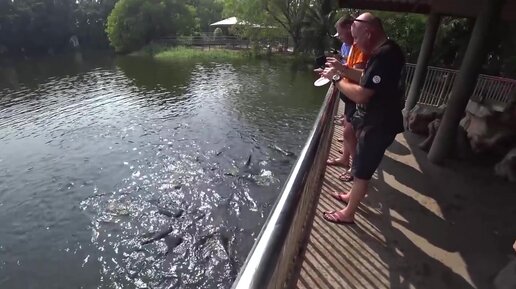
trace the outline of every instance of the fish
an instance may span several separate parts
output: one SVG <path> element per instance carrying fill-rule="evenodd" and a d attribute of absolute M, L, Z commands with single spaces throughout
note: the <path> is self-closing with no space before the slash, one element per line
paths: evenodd
<path fill-rule="evenodd" d="M 246 167 L 249 167 L 251 163 L 252 155 L 253 154 L 249 154 L 249 156 L 245 164 Z"/>
<path fill-rule="evenodd" d="M 156 241 L 162 239 L 166 237 L 174 230 L 173 226 L 171 226 L 164 228 L 164 229 L 154 233 L 147 239 L 142 241 L 141 244 L 141 245 L 145 245 Z"/>
<path fill-rule="evenodd" d="M 158 213 L 159 213 L 168 217 L 171 217 L 178 218 L 182 216 L 184 212 L 184 210 L 180 209 L 178 211 L 174 212 L 161 208 L 158 208 Z"/>
<path fill-rule="evenodd" d="M 276 145 L 273 145 L 272 148 L 286 156 L 295 156 L 295 154 L 293 152 L 287 151 L 283 149 Z"/>
<path fill-rule="evenodd" d="M 179 236 L 171 236 L 169 235 L 164 238 L 165 243 L 167 247 L 167 254 L 169 254 L 174 248 L 178 246 L 183 242 L 183 238 Z"/>

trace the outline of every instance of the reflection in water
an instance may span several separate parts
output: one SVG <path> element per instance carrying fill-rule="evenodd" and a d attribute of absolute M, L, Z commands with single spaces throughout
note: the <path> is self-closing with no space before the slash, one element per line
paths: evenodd
<path fill-rule="evenodd" d="M 92 63 L 86 54 L 83 61 L 74 62 L 75 68 L 64 67 L 58 72 L 59 58 L 42 61 L 48 65 L 55 61 L 50 73 L 27 72 L 30 61 L 15 67 L 19 78 L 19 89 L 3 81 L 0 85 L 0 119 L 0 224 L 0 288 L 6 288 L 204 288 L 228 288 L 245 259 L 295 159 L 295 155 L 303 145 L 321 102 L 323 92 L 312 87 L 311 73 L 265 62 L 241 63 L 161 63 L 148 58 L 122 57 L 115 59 L 96 57 Z"/>

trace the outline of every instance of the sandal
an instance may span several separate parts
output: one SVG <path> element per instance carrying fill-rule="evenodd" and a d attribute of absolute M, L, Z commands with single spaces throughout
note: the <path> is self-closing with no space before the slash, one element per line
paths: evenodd
<path fill-rule="evenodd" d="M 329 195 L 335 199 L 347 205 L 348 204 L 348 200 L 345 200 L 342 196 L 346 194 L 341 194 L 334 191 L 335 192 L 331 192 Z"/>
<path fill-rule="evenodd" d="M 338 224 L 355 224 L 355 222 L 353 221 L 348 221 L 341 219 L 343 217 L 336 211 L 325 211 L 327 212 L 323 212 L 323 218 L 327 221 Z"/>
<path fill-rule="evenodd" d="M 353 176 L 350 172 L 346 172 L 342 174 L 338 177 L 339 179 L 340 180 L 344 182 L 349 182 L 353 181 L 354 177 Z"/>

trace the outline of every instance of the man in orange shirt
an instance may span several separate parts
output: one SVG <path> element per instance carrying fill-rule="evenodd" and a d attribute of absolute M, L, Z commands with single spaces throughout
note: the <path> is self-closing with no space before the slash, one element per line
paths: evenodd
<path fill-rule="evenodd" d="M 345 104 L 343 123 L 343 141 L 342 156 L 334 159 L 328 159 L 327 164 L 332 165 L 343 166 L 347 170 L 338 178 L 344 181 L 352 181 L 352 175 L 347 171 L 350 167 L 350 157 L 354 155 L 356 148 L 357 140 L 353 128 L 350 124 L 351 118 L 356 110 L 356 104 L 342 93 L 340 93 L 340 98 Z M 344 62 L 348 68 L 363 69 L 367 61 L 367 56 L 353 43 L 354 41 L 351 32 L 351 26 L 353 23 L 353 18 L 349 17 L 342 17 L 337 22 L 335 26 L 337 30 L 339 40 L 347 44 L 351 44 L 351 48 L 347 60 Z M 347 81 L 353 82 L 351 79 Z"/>

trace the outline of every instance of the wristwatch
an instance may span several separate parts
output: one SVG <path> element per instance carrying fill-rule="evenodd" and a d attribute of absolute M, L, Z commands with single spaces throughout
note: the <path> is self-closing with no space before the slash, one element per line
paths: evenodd
<path fill-rule="evenodd" d="M 335 74 L 332 78 L 333 81 L 336 82 L 340 80 L 341 78 L 340 74 Z"/>

